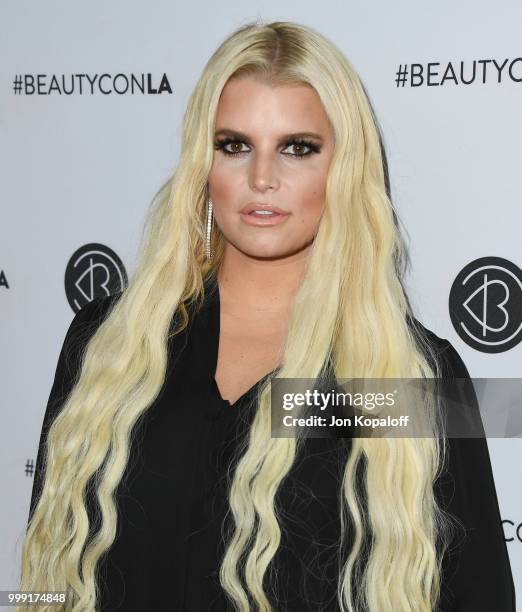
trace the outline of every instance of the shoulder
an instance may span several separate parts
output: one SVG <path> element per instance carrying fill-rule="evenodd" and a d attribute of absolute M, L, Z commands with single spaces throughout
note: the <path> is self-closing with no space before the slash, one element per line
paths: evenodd
<path fill-rule="evenodd" d="M 408 323 L 413 330 L 419 342 L 421 348 L 426 349 L 424 345 L 424 341 L 428 343 L 432 352 L 440 363 L 442 371 L 442 378 L 470 378 L 468 370 L 461 357 L 453 345 L 446 339 L 439 336 L 431 330 L 423 325 L 417 318 L 413 317 L 408 319 Z M 426 356 L 430 362 L 432 357 L 425 351 Z M 421 335 L 424 340 L 420 339 Z"/>
<path fill-rule="evenodd" d="M 124 294 L 121 291 L 113 294 L 98 296 L 85 304 L 76 314 L 73 320 L 75 319 L 79 321 L 95 321 L 105 318 L 111 308 L 119 299 Z"/>
<path fill-rule="evenodd" d="M 69 332 L 81 332 L 93 326 L 97 327 L 106 318 L 114 304 L 119 300 L 123 293 L 123 291 L 105 296 L 97 296 L 83 306 L 74 316 L 69 327 Z"/>
<path fill-rule="evenodd" d="M 63 374 L 67 373 L 71 374 L 75 373 L 78 367 L 81 354 L 86 345 L 103 321 L 108 315 L 112 307 L 118 300 L 122 296 L 122 291 L 114 294 L 105 296 L 99 296 L 84 305 L 74 316 L 66 332 L 58 364 L 58 370 Z"/>
<path fill-rule="evenodd" d="M 95 298 L 82 307 L 74 316 L 66 332 L 56 367 L 54 380 L 49 399 L 45 419 L 47 420 L 56 412 L 70 392 L 76 382 L 84 352 L 87 345 L 99 326 L 108 314 L 111 307 L 121 296 L 121 292 L 117 294 Z"/>

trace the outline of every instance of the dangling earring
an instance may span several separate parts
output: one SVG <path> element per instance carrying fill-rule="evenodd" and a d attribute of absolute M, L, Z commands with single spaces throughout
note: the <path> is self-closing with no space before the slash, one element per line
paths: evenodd
<path fill-rule="evenodd" d="M 212 202 L 209 197 L 207 207 L 207 214 L 206 237 L 206 243 L 205 245 L 206 257 L 208 261 L 212 261 L 213 254 L 211 251 L 211 237 L 213 217 Z"/>

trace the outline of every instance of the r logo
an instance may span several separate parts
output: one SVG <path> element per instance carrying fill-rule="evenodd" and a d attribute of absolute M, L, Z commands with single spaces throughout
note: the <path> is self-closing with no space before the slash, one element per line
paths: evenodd
<path fill-rule="evenodd" d="M 480 258 L 465 266 L 457 276 L 451 288 L 449 299 L 449 311 L 452 323 L 459 336 L 470 346 L 480 351 L 488 353 L 498 353 L 506 351 L 517 345 L 522 339 L 522 272 L 512 261 L 492 256 Z"/>
<path fill-rule="evenodd" d="M 127 277 L 124 265 L 118 255 L 111 249 L 105 245 L 97 243 L 90 243 L 79 248 L 72 256 L 67 265 L 65 276 L 65 289 L 68 300 L 74 312 L 78 312 L 85 304 L 100 296 L 104 297 L 124 290 L 127 284 Z"/>

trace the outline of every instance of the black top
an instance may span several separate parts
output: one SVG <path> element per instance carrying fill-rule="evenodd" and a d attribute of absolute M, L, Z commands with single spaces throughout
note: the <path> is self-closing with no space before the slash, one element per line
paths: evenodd
<path fill-rule="evenodd" d="M 129 462 L 116 494 L 118 509 L 117 539 L 99 563 L 100 600 L 97 611 L 178 611 L 198 612 L 233 610 L 219 584 L 218 573 L 222 553 L 221 532 L 231 528 L 232 520 L 227 514 L 227 466 L 236 464 L 233 452 L 249 427 L 254 413 L 248 403 L 261 380 L 232 405 L 221 397 L 214 378 L 217 363 L 220 321 L 219 290 L 208 285 L 204 305 L 182 333 L 169 341 L 169 363 L 165 384 L 153 405 L 138 421 L 133 432 Z M 336 553 L 340 529 L 337 499 L 341 474 L 351 446 L 351 439 L 308 439 L 276 498 L 282 509 L 282 541 L 268 571 L 274 570 L 265 587 L 276 612 L 337 612 L 336 585 L 339 569 Z M 444 558 L 441 612 L 515 612 L 515 593 L 486 441 L 480 438 L 449 439 L 449 469 L 435 488 L 444 508 L 458 517 L 468 531 Z M 42 427 L 31 502 L 30 517 L 40 494 L 44 457 L 44 444 L 49 427 L 71 389 L 77 372 L 79 349 L 88 341 L 119 294 L 91 301 L 74 317 L 63 344 Z M 468 378 L 467 369 L 451 344 L 428 331 L 447 367 L 448 376 Z"/>

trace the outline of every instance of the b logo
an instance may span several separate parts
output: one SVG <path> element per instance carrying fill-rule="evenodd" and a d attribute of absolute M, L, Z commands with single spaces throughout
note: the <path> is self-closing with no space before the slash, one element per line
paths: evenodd
<path fill-rule="evenodd" d="M 90 243 L 77 250 L 70 259 L 67 266 L 65 276 L 65 289 L 68 301 L 76 313 L 88 302 L 99 296 L 107 296 L 124 290 L 127 284 L 127 277 L 125 269 L 118 255 L 107 246 L 96 243 Z"/>
<path fill-rule="evenodd" d="M 484 257 L 476 260 L 465 266 L 455 279 L 450 292 L 449 301 L 449 311 L 452 323 L 459 336 L 471 347 L 486 353 L 497 353 L 506 351 L 517 345 L 522 339 L 522 272 L 513 262 L 497 257 Z"/>

